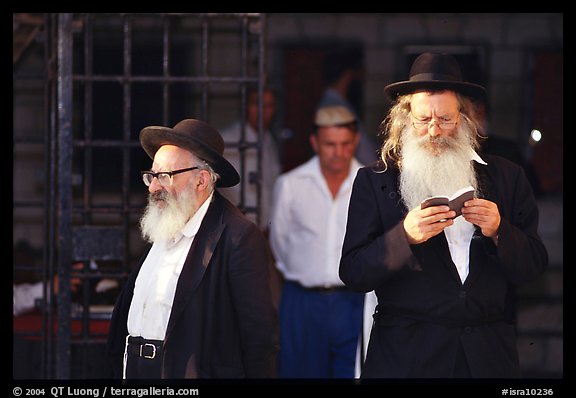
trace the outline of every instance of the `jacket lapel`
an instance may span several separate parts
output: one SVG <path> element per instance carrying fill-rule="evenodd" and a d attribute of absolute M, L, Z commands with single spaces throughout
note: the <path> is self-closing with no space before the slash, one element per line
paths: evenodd
<path fill-rule="evenodd" d="M 469 253 L 469 274 L 464 284 L 469 285 L 477 278 L 479 269 L 475 261 L 479 258 L 479 254 L 483 249 L 483 240 L 488 238 L 484 237 L 477 226 L 470 244 Z M 489 175 L 487 166 L 477 162 L 473 162 L 480 190 L 480 194 L 479 197 L 489 200 L 494 201 L 493 195 L 494 186 Z"/>
<path fill-rule="evenodd" d="M 201 282 L 212 257 L 217 244 L 225 227 L 222 221 L 223 210 L 222 203 L 222 199 L 216 191 L 214 194 L 214 200 L 211 204 L 201 225 L 194 239 L 178 280 L 170 318 L 167 328 L 166 335 L 167 340 L 173 327 L 182 313 L 185 307 L 197 289 Z"/>
<path fill-rule="evenodd" d="M 457 269 L 452 259 L 449 248 L 445 233 L 443 232 L 432 238 L 432 246 L 440 258 L 442 264 L 446 266 L 450 274 L 458 283 L 462 283 Z"/>

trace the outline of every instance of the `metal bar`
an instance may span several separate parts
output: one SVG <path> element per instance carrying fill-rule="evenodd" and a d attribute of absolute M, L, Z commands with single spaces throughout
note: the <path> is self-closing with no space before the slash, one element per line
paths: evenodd
<path fill-rule="evenodd" d="M 246 152 L 247 148 L 246 131 L 247 119 L 246 121 L 247 109 L 247 89 L 246 84 L 240 84 L 241 98 L 240 111 L 241 109 L 240 139 L 238 143 L 239 152 L 240 168 L 239 172 L 241 176 L 240 183 L 240 201 L 239 206 L 244 212 L 246 208 L 246 197 L 247 185 L 251 182 L 245 178 L 246 174 Z M 247 44 L 247 28 L 245 19 L 242 19 L 241 24 L 242 29 L 241 40 L 241 53 L 240 57 L 241 71 L 241 78 L 246 80 L 247 76 L 248 53 Z"/>
<path fill-rule="evenodd" d="M 263 117 L 264 109 L 263 100 L 265 81 L 265 44 L 264 40 L 266 23 L 265 25 L 265 17 L 264 16 L 257 22 L 259 25 L 258 48 L 259 52 L 258 75 L 259 82 L 258 83 L 259 98 L 258 137 L 259 144 L 257 158 L 258 171 L 257 198 L 257 205 L 258 210 L 256 214 L 257 225 L 260 225 L 261 217 L 262 185 L 263 180 L 262 177 L 262 154 L 264 135 Z"/>
<path fill-rule="evenodd" d="M 162 16 L 181 17 L 186 17 L 202 19 L 206 19 L 237 18 L 247 17 L 252 18 L 258 18 L 264 14 L 258 13 L 154 13 L 154 15 Z M 121 15 L 132 16 L 150 16 L 150 13 L 124 13 Z M 119 15 L 116 13 L 97 13 L 101 16 L 112 15 Z"/>
<path fill-rule="evenodd" d="M 85 152 L 84 165 L 87 175 L 83 180 L 83 202 L 85 208 L 90 208 L 92 195 L 92 188 L 90 183 L 92 174 L 93 153 L 91 144 L 93 137 L 93 116 L 92 112 L 93 108 L 93 81 L 86 79 L 84 86 L 84 133 L 82 137 L 87 144 Z M 90 14 L 86 14 L 84 26 L 84 72 L 88 77 L 92 76 L 93 68 L 93 19 Z M 83 222 L 88 223 L 89 219 L 85 218 Z"/>
<path fill-rule="evenodd" d="M 84 140 L 75 140 L 73 144 L 76 147 L 108 147 L 119 148 L 117 147 L 126 148 L 139 147 L 140 143 L 137 141 L 131 141 L 125 142 L 113 140 L 94 140 L 90 141 Z"/>
<path fill-rule="evenodd" d="M 93 52 L 94 41 L 93 32 L 93 19 L 91 14 L 85 14 L 84 19 L 84 72 L 86 76 L 92 76 L 93 72 L 93 63 L 94 59 Z M 85 176 L 83 179 L 83 201 L 84 209 L 91 209 L 93 193 L 92 185 L 93 165 L 93 146 L 87 145 L 84 152 L 84 164 Z M 83 137 L 89 144 L 93 138 L 93 83 L 90 79 L 84 82 L 84 132 Z M 89 268 L 85 265 L 82 271 L 82 305 L 84 309 L 88 309 L 90 300 L 89 291 L 90 282 L 86 277 Z M 84 311 L 81 320 L 81 333 L 84 338 L 89 337 L 90 323 L 88 312 Z M 89 359 L 83 350 L 81 372 L 83 378 L 87 377 L 87 367 Z M 93 213 L 89 211 L 85 211 L 81 213 L 85 225 L 91 223 Z M 74 263 L 78 260 L 74 255 Z M 77 250 L 74 245 L 73 250 Z"/>
<path fill-rule="evenodd" d="M 56 208 L 57 194 L 55 186 L 56 176 L 57 142 L 57 114 L 56 109 L 57 99 L 56 80 L 50 71 L 54 71 L 55 54 L 57 54 L 56 41 L 52 38 L 57 38 L 58 28 L 57 14 L 46 14 L 47 29 L 46 42 L 46 51 L 47 103 L 49 110 L 47 116 L 48 136 L 46 162 L 47 175 L 46 180 L 46 204 L 45 211 L 46 215 L 45 236 L 46 246 L 44 252 L 44 268 L 43 281 L 49 280 L 54 273 L 56 253 Z M 52 325 L 54 320 L 53 315 L 53 301 L 52 288 L 46 292 L 44 297 L 48 297 L 42 308 L 42 330 L 43 338 L 41 375 L 46 378 L 51 377 L 55 372 L 52 359 L 54 355 L 53 330 Z"/>
<path fill-rule="evenodd" d="M 124 231 L 123 238 L 125 244 L 124 255 L 128 256 L 129 234 L 129 220 L 127 216 L 129 213 L 130 179 L 130 162 L 131 156 L 130 149 L 132 148 L 131 143 L 131 115 L 132 111 L 131 92 L 131 81 L 125 80 L 123 87 L 123 92 L 124 96 L 123 107 L 124 112 L 123 117 L 123 129 L 122 152 L 123 165 L 122 166 L 122 182 L 121 210 Z M 132 62 L 132 19 L 124 15 L 124 26 L 123 33 L 124 47 L 123 60 L 124 68 L 123 72 L 125 77 L 131 76 Z M 124 261 L 124 263 L 128 270 L 127 256 Z"/>
<path fill-rule="evenodd" d="M 208 77 L 208 67 L 209 61 L 208 57 L 209 41 L 209 23 L 205 18 L 202 23 L 202 32 L 201 59 L 201 76 L 204 80 L 201 83 L 201 107 L 200 118 L 206 122 L 208 118 L 208 102 L 207 83 L 211 81 Z"/>
<path fill-rule="evenodd" d="M 123 90 L 123 123 L 122 142 L 116 142 L 114 146 L 122 148 L 122 181 L 121 206 L 119 210 L 117 207 L 111 207 L 107 210 L 99 211 L 100 214 L 108 213 L 113 213 L 116 208 L 122 214 L 123 244 L 122 255 L 123 253 L 122 268 L 124 274 L 129 273 L 130 269 L 129 259 L 130 225 L 129 215 L 140 210 L 130 208 L 129 200 L 130 194 L 130 162 L 131 156 L 130 149 L 141 146 L 139 141 L 131 140 L 131 128 L 132 124 L 131 120 L 132 106 L 131 96 L 132 90 L 132 83 L 137 81 L 132 79 L 132 55 L 133 33 L 132 26 L 133 18 L 127 14 L 123 14 L 123 74 L 122 78 Z"/>
<path fill-rule="evenodd" d="M 58 306 L 57 311 L 58 329 L 56 365 L 56 374 L 58 379 L 68 379 L 70 375 L 70 267 L 72 259 L 72 249 L 71 245 L 72 231 L 71 213 L 72 203 L 71 177 L 72 165 L 72 37 L 72 13 L 63 13 L 58 15 L 58 66 L 57 70 L 58 116 L 58 216 L 58 266 L 59 288 L 57 299 Z"/>
<path fill-rule="evenodd" d="M 258 83 L 259 79 L 256 77 L 245 77 L 247 78 L 230 76 L 209 76 L 206 70 L 202 76 L 162 76 L 146 75 L 130 76 L 108 75 L 95 75 L 91 76 L 73 75 L 73 81 L 93 81 L 104 82 L 127 83 L 142 82 L 175 83 L 198 83 L 202 84 L 213 83 Z"/>
<path fill-rule="evenodd" d="M 142 207 L 134 207 L 118 205 L 111 204 L 101 205 L 92 206 L 90 209 L 86 209 L 79 207 L 74 207 L 74 214 L 80 214 L 84 212 L 102 214 L 111 214 L 124 212 L 129 213 L 138 213 L 142 211 Z"/>
<path fill-rule="evenodd" d="M 170 89 L 170 85 L 168 80 L 170 72 L 170 59 L 169 52 L 171 40 L 170 39 L 170 22 L 168 16 L 162 15 L 163 25 L 163 50 L 162 59 L 163 81 L 162 85 L 163 89 L 163 125 L 167 126 L 169 121 L 170 97 L 169 98 Z"/>

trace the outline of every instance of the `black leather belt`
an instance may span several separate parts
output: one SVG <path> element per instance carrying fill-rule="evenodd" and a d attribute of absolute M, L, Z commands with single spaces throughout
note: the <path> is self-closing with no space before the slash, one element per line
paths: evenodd
<path fill-rule="evenodd" d="M 161 357 L 161 353 L 163 344 L 163 341 L 157 340 L 145 339 L 141 337 L 134 337 L 130 336 L 128 339 L 128 343 L 127 350 L 129 355 L 137 356 L 143 358 L 152 360 Z"/>
<path fill-rule="evenodd" d="M 350 291 L 351 290 L 347 287 L 343 285 L 325 286 L 318 286 L 308 287 L 304 286 L 298 282 L 293 281 L 289 281 L 297 285 L 302 289 L 307 291 L 323 293 L 327 294 L 331 293 L 342 292 Z"/>
<path fill-rule="evenodd" d="M 322 287 L 318 286 L 320 287 L 304 287 L 306 290 L 315 292 L 326 293 L 331 293 L 349 291 L 349 289 L 345 286 L 334 286 Z"/>

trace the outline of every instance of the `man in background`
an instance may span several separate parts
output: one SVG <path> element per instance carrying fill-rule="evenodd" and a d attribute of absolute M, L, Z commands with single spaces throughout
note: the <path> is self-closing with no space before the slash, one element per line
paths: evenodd
<path fill-rule="evenodd" d="M 223 129 L 221 133 L 226 145 L 224 155 L 242 174 L 241 178 L 244 191 L 244 195 L 242 198 L 240 184 L 233 187 L 221 188 L 220 192 L 234 204 L 239 205 L 243 198 L 242 207 L 249 207 L 255 209 L 258 203 L 258 193 L 256 181 L 258 177 L 258 150 L 257 145 L 259 141 L 258 126 L 259 115 L 258 100 L 258 90 L 254 88 L 247 93 L 246 115 L 244 127 L 240 120 Z M 263 133 L 261 145 L 262 155 L 260 187 L 261 191 L 261 197 L 259 211 L 259 226 L 266 234 L 269 228 L 271 197 L 272 187 L 281 170 L 277 146 L 270 129 L 276 110 L 276 95 L 270 88 L 264 88 L 262 102 L 262 119 Z M 244 143 L 248 146 L 241 150 L 238 145 L 242 138 L 242 129 L 244 129 Z M 255 222 L 257 221 L 254 212 L 249 212 L 248 217 Z M 242 158 L 244 160 L 242 173 Z"/>
<path fill-rule="evenodd" d="M 237 121 L 221 131 L 225 143 L 224 156 L 242 175 L 240 184 L 230 187 L 223 187 L 219 188 L 220 193 L 234 204 L 239 206 L 249 219 L 258 225 L 264 234 L 268 237 L 270 221 L 270 210 L 272 198 L 272 190 L 276 179 L 281 171 L 281 167 L 277 145 L 272 133 L 271 128 L 277 109 L 277 95 L 271 88 L 265 87 L 263 91 L 262 102 L 262 124 L 263 130 L 262 141 L 259 142 L 258 124 L 259 120 L 259 92 L 257 88 L 248 89 L 245 122 Z M 270 283 L 274 305 L 278 307 L 282 281 L 278 269 L 272 265 L 270 269 Z M 262 153 L 260 169 L 258 167 L 258 147 L 260 143 Z M 258 187 L 256 181 L 258 176 L 260 170 L 260 202 L 258 202 Z M 241 143 L 243 127 L 244 129 L 244 139 Z M 239 149 L 241 145 L 245 146 L 243 150 Z M 245 211 L 249 207 L 253 211 Z M 242 196 L 241 184 L 244 191 Z"/>
<path fill-rule="evenodd" d="M 274 186 L 270 239 L 277 266 L 284 278 L 280 303 L 280 329 L 281 349 L 279 359 L 279 376 L 283 378 L 353 378 L 358 343 L 361 332 L 364 295 L 353 292 L 344 286 L 338 275 L 338 267 L 345 230 L 349 199 L 354 178 L 361 164 L 353 157 L 359 141 L 356 118 L 347 108 L 340 106 L 331 106 L 318 109 L 315 116 L 315 130 L 309 139 L 316 155 L 304 164 L 280 176 Z"/>

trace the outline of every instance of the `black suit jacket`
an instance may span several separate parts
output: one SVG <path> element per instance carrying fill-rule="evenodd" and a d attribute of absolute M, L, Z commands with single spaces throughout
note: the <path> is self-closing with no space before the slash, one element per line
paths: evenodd
<path fill-rule="evenodd" d="M 264 237 L 258 228 L 227 200 L 215 191 L 213 200 L 194 240 L 178 280 L 172 310 L 166 332 L 162 370 L 162 378 L 267 378 L 276 376 L 276 359 L 279 348 L 277 314 L 272 302 L 269 279 L 269 264 L 271 257 Z M 127 319 L 136 278 L 147 253 L 129 277 L 118 299 L 112 316 L 108 344 L 108 349 L 115 377 L 121 377 L 125 338 L 127 334 Z"/>
<path fill-rule="evenodd" d="M 501 217 L 497 246 L 478 229 L 471 243 L 469 274 L 463 285 L 452 260 L 444 232 L 419 245 L 410 245 L 407 241 L 402 222 L 408 210 L 403 204 L 398 189 L 398 170 L 392 166 L 386 172 L 381 165 L 360 169 L 355 179 L 350 203 L 347 228 L 339 272 L 344 283 L 353 289 L 365 292 L 374 290 L 378 298 L 378 305 L 362 377 L 423 378 L 452 376 L 458 345 L 462 344 L 473 377 L 519 377 L 519 371 L 515 334 L 514 287 L 541 274 L 548 264 L 547 252 L 537 233 L 538 211 L 534 196 L 522 169 L 508 160 L 495 156 L 483 155 L 487 165 L 474 163 L 480 180 L 481 196 L 497 204 Z"/>

